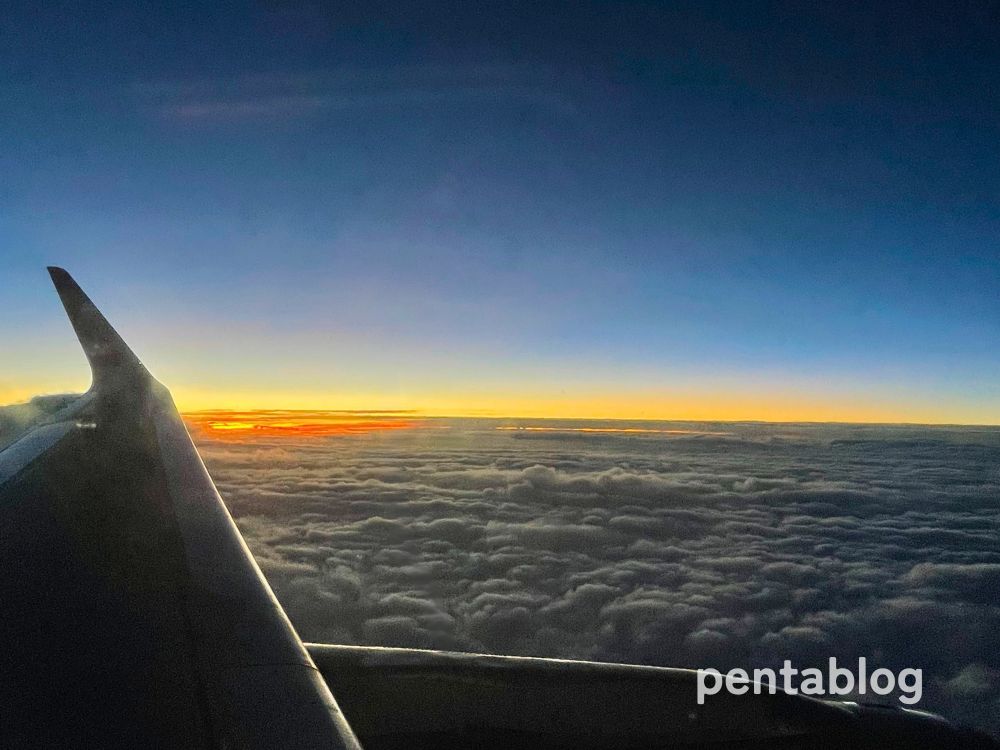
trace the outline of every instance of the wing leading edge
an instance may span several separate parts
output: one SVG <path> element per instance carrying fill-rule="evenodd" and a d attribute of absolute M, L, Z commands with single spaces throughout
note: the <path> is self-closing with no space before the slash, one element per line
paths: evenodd
<path fill-rule="evenodd" d="M 206 470 L 167 391 L 151 375 L 66 271 L 53 267 L 49 272 L 90 364 L 94 379 L 89 392 L 0 453 L 0 564 L 7 573 L 0 581 L 6 616 L 0 619 L 0 707 L 0 735 L 19 746 L 286 748 L 361 748 L 335 701 L 256 564 Z"/>

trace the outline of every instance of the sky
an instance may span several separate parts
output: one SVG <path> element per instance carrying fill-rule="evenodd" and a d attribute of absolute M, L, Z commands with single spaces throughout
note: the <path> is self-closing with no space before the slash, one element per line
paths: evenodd
<path fill-rule="evenodd" d="M 0 297 L 3 301 L 0 403 L 87 387 L 88 374 L 43 268 L 53 263 L 70 269 L 157 377 L 170 387 L 181 409 L 348 409 L 545 417 L 1000 423 L 1000 204 L 1000 18 L 992 4 L 615 3 L 275 3 L 255 4 L 13 3 L 0 18 Z"/>

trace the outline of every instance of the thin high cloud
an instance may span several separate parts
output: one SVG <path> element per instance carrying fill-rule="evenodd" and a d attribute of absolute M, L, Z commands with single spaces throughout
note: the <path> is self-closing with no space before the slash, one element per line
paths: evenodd
<path fill-rule="evenodd" d="M 406 65 L 369 68 L 346 66 L 337 69 L 277 74 L 246 74 L 224 77 L 142 82 L 132 88 L 141 108 L 167 121 L 192 124 L 214 124 L 262 121 L 291 121 L 317 113 L 395 109 L 447 104 L 506 105 L 519 103 L 537 107 L 560 116 L 575 116 L 577 107 L 564 78 L 556 77 L 551 70 L 540 66 L 479 64 L 462 66 Z"/>
<path fill-rule="evenodd" d="M 258 440 L 235 445 L 202 440 L 205 460 L 265 571 L 304 639 L 320 641 L 446 648 L 686 666 L 778 666 L 787 657 L 802 666 L 865 656 L 890 668 L 915 667 L 925 669 L 925 707 L 999 732 L 1000 642 L 1000 521 L 996 509 L 1000 432 L 912 429 L 731 426 L 701 427 L 709 434 L 511 433 L 454 421 L 450 430 L 420 430 L 306 441 Z"/>

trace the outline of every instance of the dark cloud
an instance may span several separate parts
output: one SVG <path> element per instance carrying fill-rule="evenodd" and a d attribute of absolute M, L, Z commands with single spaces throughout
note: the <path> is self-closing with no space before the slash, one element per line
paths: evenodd
<path fill-rule="evenodd" d="M 724 435 L 538 434 L 496 431 L 490 423 L 453 422 L 396 434 L 200 445 L 207 463 L 258 559 L 303 637 L 309 640 L 456 649 L 686 666 L 777 667 L 787 657 L 800 667 L 823 666 L 829 657 L 925 670 L 923 707 L 1000 732 L 1000 474 L 1000 430 L 976 429 L 728 425 Z"/>

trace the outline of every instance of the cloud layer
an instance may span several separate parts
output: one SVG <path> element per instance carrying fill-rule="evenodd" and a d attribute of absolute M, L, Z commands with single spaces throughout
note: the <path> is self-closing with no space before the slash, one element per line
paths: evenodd
<path fill-rule="evenodd" d="M 667 425 L 691 434 L 497 431 L 498 423 L 453 421 L 393 433 L 314 439 L 262 439 L 235 444 L 201 437 L 202 454 L 250 545 L 300 633 L 306 640 L 424 647 L 609 660 L 678 666 L 776 667 L 789 658 L 799 667 L 822 666 L 827 658 L 924 669 L 923 707 L 998 732 L 1000 711 L 1000 430 L 734 425 Z"/>
<path fill-rule="evenodd" d="M 0 450 L 15 442 L 35 425 L 46 418 L 54 414 L 80 396 L 82 394 L 55 394 L 36 396 L 27 402 L 0 406 Z"/>

